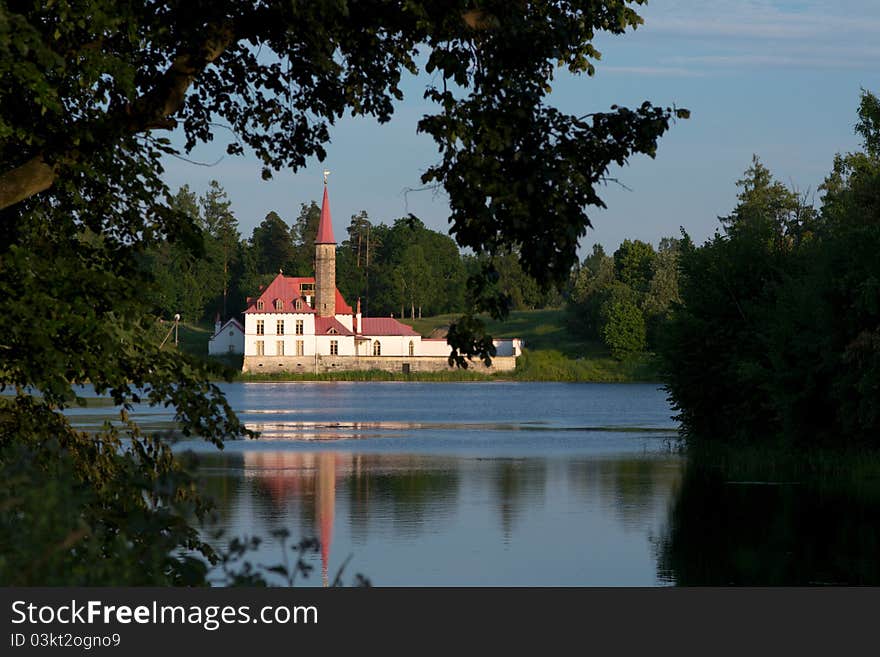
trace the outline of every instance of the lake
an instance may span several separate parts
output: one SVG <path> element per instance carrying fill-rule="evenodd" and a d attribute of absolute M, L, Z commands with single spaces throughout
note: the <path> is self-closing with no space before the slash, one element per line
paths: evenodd
<path fill-rule="evenodd" d="M 379 586 L 607 586 L 833 584 L 879 584 L 880 485 L 875 481 L 797 480 L 782 475 L 760 478 L 697 465 L 676 451 L 677 428 L 663 390 L 652 384 L 298 382 L 294 383 L 236 383 L 222 386 L 233 408 L 260 439 L 228 442 L 223 453 L 197 439 L 177 443 L 175 450 L 198 452 L 203 490 L 215 499 L 219 515 L 205 536 L 221 529 L 222 537 L 210 540 L 222 550 L 233 537 L 260 536 L 263 542 L 247 558 L 268 567 L 283 562 L 282 546 L 273 533 L 285 528 L 293 539 L 316 537 L 322 549 L 306 558 L 315 571 L 298 585 L 330 584 L 339 572 L 347 583 L 359 572 Z M 171 427 L 174 418 L 164 409 L 137 407 L 132 416 L 151 428 Z M 94 408 L 71 411 L 82 427 L 97 421 Z"/>
<path fill-rule="evenodd" d="M 315 536 L 322 541 L 322 553 L 315 556 L 316 572 L 303 584 L 330 582 L 347 559 L 344 575 L 364 574 L 376 585 L 650 585 L 667 583 L 657 572 L 656 548 L 683 463 L 669 448 L 676 431 L 663 392 L 654 385 L 608 385 L 504 383 L 339 383 L 244 383 L 225 387 L 228 399 L 249 427 L 262 432 L 260 440 L 229 443 L 223 454 L 203 454 L 206 488 L 219 503 L 220 525 L 228 537 L 250 535 L 270 537 L 273 530 L 284 527 L 295 537 Z M 267 565 L 282 560 L 278 541 L 266 540 L 253 558 Z M 193 441 L 177 446 L 204 450 L 204 445 Z"/>

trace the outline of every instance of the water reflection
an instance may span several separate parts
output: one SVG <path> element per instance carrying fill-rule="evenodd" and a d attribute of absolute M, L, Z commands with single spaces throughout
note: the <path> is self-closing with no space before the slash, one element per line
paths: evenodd
<path fill-rule="evenodd" d="M 844 475 L 824 480 L 801 476 L 798 481 L 783 475 L 768 481 L 739 473 L 733 478 L 722 469 L 689 462 L 671 512 L 668 530 L 659 548 L 658 569 L 660 578 L 681 585 L 878 585 L 880 581 L 880 483 L 877 479 L 848 480 Z"/>
<path fill-rule="evenodd" d="M 269 536 L 272 530 L 284 526 L 300 537 L 315 536 L 321 540 L 321 582 L 326 585 L 349 556 L 353 555 L 352 572 L 362 572 L 380 585 L 657 584 L 652 538 L 661 531 L 677 480 L 679 458 L 668 454 L 652 454 L 647 467 L 633 467 L 628 458 L 496 457 L 457 455 L 362 453 L 333 450 L 308 451 L 287 449 L 247 451 L 204 458 L 205 490 L 219 496 L 220 526 L 231 536 L 252 535 Z M 277 546 L 266 544 L 254 558 L 268 566 L 280 562 Z"/>

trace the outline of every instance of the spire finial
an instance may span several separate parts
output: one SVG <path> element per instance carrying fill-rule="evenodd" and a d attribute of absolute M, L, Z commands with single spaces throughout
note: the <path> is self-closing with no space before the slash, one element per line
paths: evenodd
<path fill-rule="evenodd" d="M 325 169 L 324 171 L 323 169 L 323 181 L 325 186 L 327 185 L 328 181 L 328 177 L 331 173 L 330 170 Z"/>

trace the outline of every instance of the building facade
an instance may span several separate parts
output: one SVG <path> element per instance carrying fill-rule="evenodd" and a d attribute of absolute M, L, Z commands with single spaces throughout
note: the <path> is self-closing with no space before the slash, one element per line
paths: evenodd
<path fill-rule="evenodd" d="M 213 334 L 208 343 L 208 353 L 212 356 L 219 356 L 229 354 L 235 355 L 244 353 L 244 328 L 240 322 L 236 319 L 232 318 L 222 324 L 218 315 L 215 321 L 215 329 Z"/>
<path fill-rule="evenodd" d="M 398 372 L 439 371 L 449 369 L 448 358 L 451 350 L 445 340 L 426 340 L 410 327 L 391 317 L 362 317 L 359 299 L 353 310 L 336 287 L 335 278 L 336 243 L 333 234 L 327 186 L 325 181 L 320 220 L 316 238 L 315 277 L 285 276 L 282 272 L 255 298 L 249 298 L 244 315 L 243 352 L 243 372 L 293 371 L 315 373 L 332 371 L 377 369 Z M 479 370 L 500 371 L 513 369 L 522 347 L 519 340 L 497 340 L 496 347 L 498 354 L 490 368 L 474 363 Z"/>

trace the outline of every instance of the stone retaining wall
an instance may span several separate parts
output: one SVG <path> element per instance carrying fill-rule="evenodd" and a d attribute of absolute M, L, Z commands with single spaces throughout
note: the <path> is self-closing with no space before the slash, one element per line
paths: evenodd
<path fill-rule="evenodd" d="M 266 373 L 287 371 L 301 373 L 323 373 L 337 371 L 355 371 L 380 370 L 399 373 L 406 372 L 408 367 L 409 372 L 433 372 L 455 370 L 448 363 L 447 357 L 429 356 L 339 356 L 319 355 L 315 356 L 245 356 L 242 368 L 242 372 Z M 488 368 L 480 361 L 472 361 L 468 370 L 483 373 L 489 373 L 514 370 L 516 365 L 516 356 L 494 357 L 492 366 Z"/>

